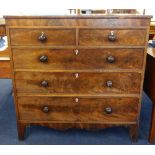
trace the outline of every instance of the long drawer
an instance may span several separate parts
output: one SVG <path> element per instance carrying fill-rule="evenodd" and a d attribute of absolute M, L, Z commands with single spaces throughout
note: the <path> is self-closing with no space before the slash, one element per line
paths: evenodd
<path fill-rule="evenodd" d="M 15 74 L 16 86 L 17 93 L 42 93 L 63 94 L 95 94 L 112 93 L 116 94 L 127 93 L 140 93 L 141 75 L 140 73 L 117 73 L 119 72 L 114 73 L 106 72 L 108 73 L 95 72 L 97 73 L 79 72 L 80 73 L 72 72 L 26 72 L 22 71 L 24 72 L 16 72 Z"/>
<path fill-rule="evenodd" d="M 19 116 L 21 120 L 40 121 L 60 121 L 67 122 L 65 121 L 76 122 L 99 122 L 103 123 L 128 122 L 136 122 L 138 109 L 139 99 L 137 98 L 86 98 L 66 97 L 18 97 Z"/>
<path fill-rule="evenodd" d="M 14 68 L 19 69 L 41 69 L 62 70 L 79 69 L 77 70 L 86 69 L 142 69 L 143 63 L 144 50 L 142 49 L 138 49 L 134 48 L 128 49 L 117 48 L 115 49 L 111 48 L 99 49 L 70 49 L 72 50 L 66 49 L 18 49 L 14 48 L 13 51 Z"/>
<path fill-rule="evenodd" d="M 11 46 L 12 45 L 29 45 L 27 46 L 34 45 L 54 45 L 52 46 L 61 45 L 75 45 L 76 43 L 75 29 L 40 29 L 34 29 L 36 28 L 30 29 L 19 28 L 17 29 L 10 29 Z"/>
<path fill-rule="evenodd" d="M 146 36 L 146 32 L 148 32 L 144 29 L 145 30 L 137 29 L 80 29 L 79 32 L 79 45 L 86 46 L 103 46 L 105 45 L 110 46 L 114 46 L 121 45 L 126 46 L 139 45 L 144 46 L 146 38 L 143 36 Z"/>

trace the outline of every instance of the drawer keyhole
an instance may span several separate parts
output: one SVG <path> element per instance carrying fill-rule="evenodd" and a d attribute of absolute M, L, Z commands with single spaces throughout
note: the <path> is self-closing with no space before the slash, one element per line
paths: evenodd
<path fill-rule="evenodd" d="M 77 79 L 79 77 L 79 73 L 75 73 L 75 78 Z"/>
<path fill-rule="evenodd" d="M 75 98 L 75 102 L 78 103 L 79 101 L 79 99 L 77 98 Z"/>
<path fill-rule="evenodd" d="M 110 34 L 108 36 L 108 40 L 111 41 L 115 41 L 116 39 L 116 34 L 115 36 L 114 31 L 110 31 Z"/>
<path fill-rule="evenodd" d="M 79 52 L 76 48 L 75 53 L 76 56 L 77 54 L 78 56 Z"/>

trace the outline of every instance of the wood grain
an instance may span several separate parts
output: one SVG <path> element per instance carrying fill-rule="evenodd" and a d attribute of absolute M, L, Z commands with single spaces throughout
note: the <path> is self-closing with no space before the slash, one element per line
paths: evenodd
<path fill-rule="evenodd" d="M 137 98 L 83 98 L 78 98 L 78 102 L 76 102 L 76 96 L 75 98 L 63 97 L 48 98 L 44 97 L 19 97 L 18 100 L 20 114 L 20 118 L 21 120 L 25 120 L 38 121 L 36 120 L 45 121 L 61 121 L 68 122 L 66 121 L 73 122 L 105 122 L 110 124 L 110 122 L 134 122 L 138 119 L 136 114 L 138 109 L 138 105 L 139 99 Z M 105 108 L 106 108 L 111 106 L 112 110 L 112 114 L 108 114 L 105 112 Z M 49 109 L 48 113 L 43 112 L 43 109 L 46 105 Z"/>
<path fill-rule="evenodd" d="M 133 27 L 150 26 L 150 18 L 145 16 L 141 16 L 142 18 L 135 17 L 135 19 L 132 15 L 132 17 L 123 17 L 123 15 L 120 19 L 120 16 L 113 16 L 113 18 L 110 16 L 84 16 L 82 15 L 81 17 L 75 16 L 74 17 L 70 16 L 67 19 L 66 16 L 61 18 L 59 17 L 54 18 L 53 15 L 51 18 L 51 16 L 46 18 L 44 17 L 24 17 L 22 16 L 20 17 L 6 18 L 6 25 L 9 26 L 50 26 L 63 26 L 67 27 L 76 26 L 81 27 L 79 26 L 92 27 L 114 27 L 112 28 L 119 27 Z"/>
<path fill-rule="evenodd" d="M 75 29 L 22 29 L 18 28 L 20 29 L 11 29 L 10 32 L 11 44 L 14 45 L 29 45 L 27 46 L 34 45 L 38 45 L 42 46 L 51 45 L 58 45 L 56 46 L 63 45 L 76 45 L 76 34 Z M 38 40 L 38 38 L 41 34 L 43 32 L 47 38 L 45 42 L 42 42 Z"/>
<path fill-rule="evenodd" d="M 79 45 L 86 46 L 92 45 L 96 46 L 111 45 L 109 46 L 120 45 L 127 45 L 125 46 L 135 45 L 140 46 L 145 45 L 145 37 L 143 36 L 146 36 L 146 30 L 139 30 L 137 29 L 133 30 L 121 29 L 123 30 L 111 29 L 106 30 L 102 29 L 80 29 L 79 32 Z M 108 35 L 109 35 L 111 31 L 113 31 L 115 36 L 116 36 L 116 40 L 114 41 L 109 41 L 108 39 Z"/>
<path fill-rule="evenodd" d="M 31 93 L 42 93 L 63 94 L 77 94 L 81 93 L 88 94 L 95 94 L 112 93 L 116 94 L 127 93 L 139 93 L 139 89 L 141 81 L 141 74 L 137 73 L 78 73 L 78 77 L 76 79 L 76 72 L 71 73 L 59 72 L 52 73 L 44 72 L 16 72 L 15 75 L 16 84 L 16 88 L 17 92 L 22 93 L 20 92 Z M 45 87 L 41 86 L 42 81 L 47 81 L 49 86 Z M 112 87 L 108 87 L 107 85 L 107 81 L 112 81 Z"/>
<path fill-rule="evenodd" d="M 155 102 L 155 94 L 154 96 L 155 92 L 155 82 L 154 84 L 155 74 L 154 70 L 155 68 L 155 62 L 153 57 L 149 55 L 147 55 L 146 69 L 145 73 L 144 88 L 145 91 L 149 97 L 150 97 L 153 102 Z"/>
<path fill-rule="evenodd" d="M 4 61 L 0 61 L 0 78 L 12 78 L 12 72 L 11 74 L 12 71 L 11 70 L 10 61 L 6 60 L 2 60 Z"/>
<path fill-rule="evenodd" d="M 147 40 L 151 16 L 117 16 L 113 15 L 107 16 L 91 16 L 7 16 L 6 19 L 7 32 L 11 51 L 11 59 L 13 78 L 15 103 L 16 107 L 18 127 L 18 134 L 20 139 L 24 139 L 25 130 L 27 125 L 44 125 L 55 128 L 65 129 L 74 127 L 90 129 L 94 129 L 123 125 L 130 127 L 130 134 L 133 139 L 136 139 L 138 132 L 139 115 L 141 106 L 141 101 L 143 77 L 145 64 Z M 108 37 L 110 31 L 114 31 L 117 39 L 113 42 L 109 42 Z M 37 41 L 42 31 L 48 39 L 44 42 Z M 112 63 L 107 62 L 107 56 L 113 56 L 116 60 Z M 41 56 L 47 56 L 48 60 L 45 64 L 39 60 Z M 76 55 L 74 50 L 79 50 L 79 53 Z"/>
<path fill-rule="evenodd" d="M 77 55 L 75 49 L 14 49 L 12 50 L 13 54 L 14 66 L 15 69 L 40 69 L 45 70 L 45 68 L 51 70 L 78 70 L 91 69 L 89 70 L 96 69 L 142 69 L 143 65 L 143 59 L 144 53 L 143 49 L 133 49 L 135 48 L 127 49 L 123 49 L 119 48 L 114 50 L 114 49 L 105 48 L 103 49 L 79 49 Z M 49 61 L 45 62 L 40 62 L 40 57 L 43 56 L 47 56 Z M 106 59 L 110 56 L 111 56 L 115 59 L 113 63 L 109 63 Z"/>

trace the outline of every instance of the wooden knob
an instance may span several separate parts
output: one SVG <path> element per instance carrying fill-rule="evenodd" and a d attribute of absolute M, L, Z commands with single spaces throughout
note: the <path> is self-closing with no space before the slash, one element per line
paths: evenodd
<path fill-rule="evenodd" d="M 115 61 L 115 57 L 111 56 L 109 56 L 106 58 L 107 62 L 112 63 Z"/>
<path fill-rule="evenodd" d="M 42 81 L 41 84 L 41 86 L 46 87 L 48 87 L 48 82 L 46 81 Z"/>
<path fill-rule="evenodd" d="M 48 56 L 44 55 L 39 58 L 40 62 L 44 62 L 42 63 L 47 62 L 48 62 Z"/>
<path fill-rule="evenodd" d="M 46 106 L 44 106 L 42 110 L 44 113 L 48 113 L 49 112 L 49 108 Z"/>
<path fill-rule="evenodd" d="M 108 40 L 111 41 L 115 41 L 116 39 L 116 37 L 113 31 L 112 30 L 108 36 Z"/>
<path fill-rule="evenodd" d="M 112 108 L 111 107 L 107 107 L 106 106 L 105 111 L 107 114 L 111 114 L 112 112 Z"/>
<path fill-rule="evenodd" d="M 113 83 L 112 81 L 107 81 L 106 83 L 107 87 L 112 87 Z"/>
<path fill-rule="evenodd" d="M 43 31 L 40 36 L 38 38 L 39 41 L 44 42 L 48 39 L 47 38 L 45 34 L 44 33 Z"/>

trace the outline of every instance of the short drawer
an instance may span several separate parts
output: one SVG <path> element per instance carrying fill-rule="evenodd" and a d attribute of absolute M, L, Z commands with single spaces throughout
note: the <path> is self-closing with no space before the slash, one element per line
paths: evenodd
<path fill-rule="evenodd" d="M 75 45 L 76 41 L 75 33 L 75 29 L 27 29 L 23 29 L 17 28 L 19 29 L 10 29 L 11 46 L 12 45 L 47 45 L 55 46 L 60 45 Z"/>
<path fill-rule="evenodd" d="M 18 105 L 19 115 L 21 120 L 40 121 L 60 121 L 67 122 L 65 121 L 72 122 L 95 122 L 108 123 L 135 122 L 137 121 L 137 117 L 139 100 L 138 98 L 90 98 L 84 97 L 86 98 L 78 97 L 80 98 L 74 97 L 18 97 Z"/>
<path fill-rule="evenodd" d="M 141 29 L 80 29 L 79 32 L 79 45 L 86 46 L 117 46 L 115 45 L 122 46 L 130 46 L 135 45 L 144 46 L 145 44 L 146 36 L 146 32 L 148 31 Z"/>
<path fill-rule="evenodd" d="M 107 72 L 103 73 L 99 72 L 94 73 L 82 72 L 76 73 L 78 72 L 26 72 L 22 71 L 24 72 L 16 72 L 15 75 L 17 93 L 42 93 L 63 94 L 106 94 L 111 93 L 115 94 L 136 93 L 140 93 L 141 78 L 141 74 L 139 73 L 113 73 Z"/>
<path fill-rule="evenodd" d="M 139 49 L 133 48 L 129 49 L 115 48 L 117 49 L 109 48 L 105 49 L 70 49 L 72 50 L 66 49 L 13 49 L 14 68 L 19 69 L 23 69 L 21 68 L 28 69 L 48 69 L 55 70 L 59 69 L 62 70 L 79 69 L 77 70 L 86 69 L 142 69 L 143 65 L 143 61 L 144 51 L 143 49 Z"/>

